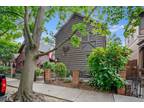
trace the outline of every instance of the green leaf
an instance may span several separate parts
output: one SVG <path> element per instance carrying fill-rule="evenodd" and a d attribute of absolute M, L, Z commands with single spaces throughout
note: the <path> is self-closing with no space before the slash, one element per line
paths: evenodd
<path fill-rule="evenodd" d="M 79 47 L 80 45 L 81 40 L 77 35 L 73 35 L 75 36 L 72 36 L 71 41 L 72 46 L 75 47 Z"/>

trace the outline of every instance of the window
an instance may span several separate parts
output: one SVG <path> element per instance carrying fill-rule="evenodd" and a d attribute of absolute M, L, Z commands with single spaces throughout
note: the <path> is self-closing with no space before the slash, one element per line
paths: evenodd
<path fill-rule="evenodd" d="M 70 49 L 70 47 L 68 46 L 63 46 L 62 51 L 63 49 L 63 55 L 66 55 Z"/>

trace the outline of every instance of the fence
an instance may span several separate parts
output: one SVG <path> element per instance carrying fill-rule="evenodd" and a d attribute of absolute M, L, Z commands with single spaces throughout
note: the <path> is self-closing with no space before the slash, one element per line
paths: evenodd
<path fill-rule="evenodd" d="M 127 93 L 126 94 L 138 97 L 142 95 L 141 90 L 142 89 L 141 82 L 142 82 L 140 73 L 140 69 L 138 67 L 137 60 L 130 60 L 126 66 L 126 75 L 127 83 L 126 92 L 128 91 L 130 93 Z"/>

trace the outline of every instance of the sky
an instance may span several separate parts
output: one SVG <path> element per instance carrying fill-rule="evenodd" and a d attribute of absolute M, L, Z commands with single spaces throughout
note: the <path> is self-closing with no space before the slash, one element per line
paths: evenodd
<path fill-rule="evenodd" d="M 123 32 L 124 34 L 124 26 L 127 22 L 127 21 L 123 19 L 123 20 L 120 21 L 119 24 L 111 26 L 109 28 L 111 32 L 111 34 L 116 34 L 116 36 L 120 37 L 121 40 L 123 45 L 125 45 L 125 40 Z"/>
<path fill-rule="evenodd" d="M 122 20 L 118 23 L 120 24 L 114 25 L 109 27 L 109 31 L 110 30 L 112 35 L 115 34 L 116 34 L 116 36 L 120 37 L 121 40 L 123 45 L 125 44 L 125 39 L 123 34 L 124 32 L 124 25 L 128 22 L 126 20 Z M 49 23 L 45 23 L 47 24 L 45 25 L 48 31 L 53 31 L 55 34 L 57 32 L 56 27 L 57 24 L 59 19 L 57 15 L 56 16 L 56 17 L 52 19 Z"/>
<path fill-rule="evenodd" d="M 120 37 L 121 40 L 123 45 L 125 44 L 125 39 L 123 34 L 124 32 L 124 25 L 128 22 L 126 20 L 122 20 L 118 23 L 120 24 L 109 26 L 109 30 L 111 31 L 111 35 L 116 34 L 116 36 Z M 58 24 L 59 19 L 58 15 L 55 15 L 55 17 L 51 19 L 48 23 L 45 24 L 45 26 L 48 32 L 52 31 L 54 34 L 58 31 L 56 28 L 57 22 Z M 21 42 L 22 44 L 23 40 L 24 39 L 20 38 L 15 41 L 20 42 Z M 43 33 L 42 32 L 42 36 L 45 36 L 47 34 Z"/>

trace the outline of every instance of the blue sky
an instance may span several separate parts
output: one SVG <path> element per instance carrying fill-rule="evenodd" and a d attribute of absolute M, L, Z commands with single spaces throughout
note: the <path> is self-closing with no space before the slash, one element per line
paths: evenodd
<path fill-rule="evenodd" d="M 115 34 L 119 37 L 120 37 L 121 40 L 123 45 L 124 45 L 125 41 L 123 33 L 124 33 L 124 25 L 128 22 L 125 20 L 121 20 L 119 23 L 119 24 L 111 26 L 109 28 L 113 36 L 113 34 Z M 45 25 L 48 31 L 53 31 L 55 34 L 57 32 L 56 27 L 57 24 L 59 19 L 57 15 L 55 15 L 57 16 L 50 21 L 50 22 Z"/>
<path fill-rule="evenodd" d="M 45 24 L 45 26 L 48 31 L 49 33 L 49 31 L 53 31 L 54 33 L 57 32 L 56 27 L 59 20 L 59 18 L 57 14 L 56 14 L 54 18 L 52 18 L 49 22 Z"/>
<path fill-rule="evenodd" d="M 123 33 L 124 31 L 124 25 L 128 22 L 126 20 L 122 20 L 118 23 L 120 24 L 114 25 L 109 27 L 110 30 L 112 35 L 115 34 L 119 37 L 120 37 L 121 40 L 123 45 L 124 45 L 125 41 Z M 45 24 L 45 26 L 49 33 L 51 31 L 55 33 L 57 32 L 56 26 L 59 20 L 59 18 L 57 14 L 56 14 L 54 18 L 52 18 L 49 22 Z M 17 39 L 18 42 L 23 42 L 23 39 Z M 45 36 L 45 33 L 41 34 L 44 36 Z"/>
<path fill-rule="evenodd" d="M 125 44 L 125 39 L 123 34 L 124 32 L 124 26 L 127 22 L 127 20 L 124 20 L 124 19 L 120 21 L 119 24 L 111 26 L 110 25 L 110 30 L 112 34 L 116 34 L 119 38 L 120 37 L 121 40 L 123 45 Z"/>

